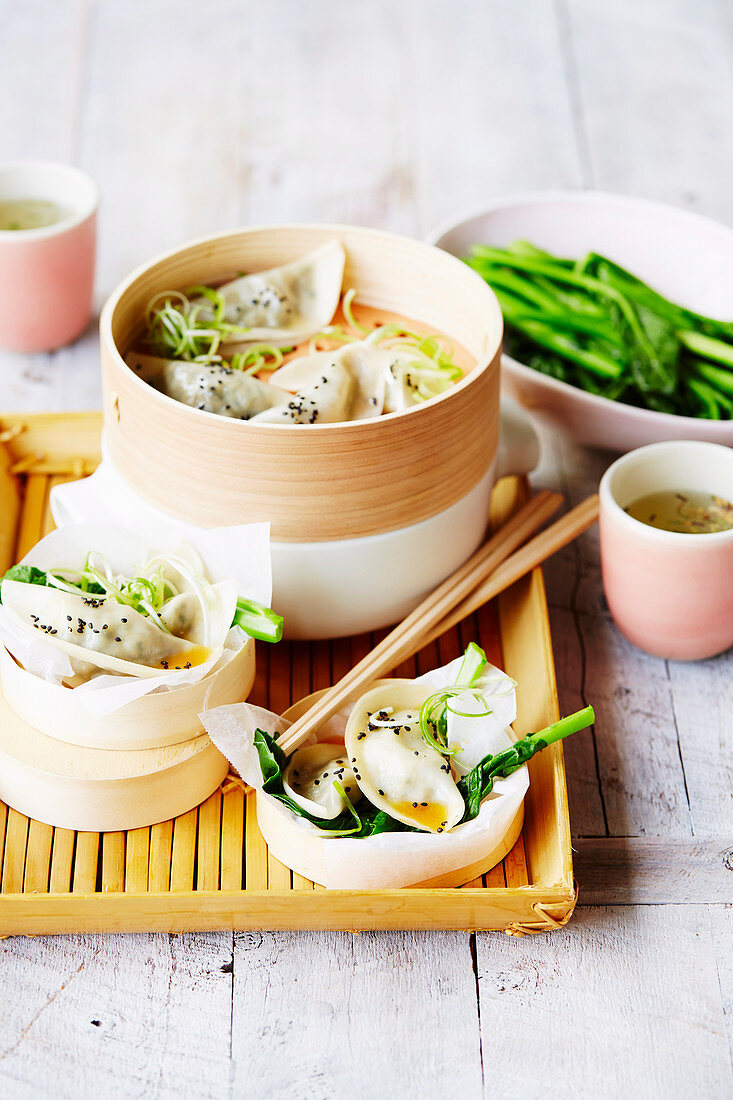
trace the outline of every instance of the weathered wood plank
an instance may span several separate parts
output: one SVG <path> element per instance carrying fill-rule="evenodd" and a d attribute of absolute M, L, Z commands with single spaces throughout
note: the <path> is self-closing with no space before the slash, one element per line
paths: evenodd
<path fill-rule="evenodd" d="M 730 140 L 730 112 L 733 101 L 733 76 L 729 62 L 733 41 L 733 29 L 729 6 L 712 0 L 616 0 L 612 5 L 578 0 L 562 0 L 569 14 L 572 61 L 577 74 L 581 121 L 589 147 L 593 186 L 642 195 L 699 208 L 729 221 L 733 220 L 733 200 L 727 182 L 733 170 L 733 144 Z"/>
<path fill-rule="evenodd" d="M 553 6 L 541 0 L 526 0 L 520 5 L 507 0 L 482 3 L 451 5 L 432 0 L 415 8 L 413 59 L 417 105 L 420 222 L 425 233 L 439 222 L 485 204 L 492 196 L 538 187 L 579 186 L 583 181 L 582 168 L 575 136 L 569 95 L 563 70 L 557 22 Z"/>
<path fill-rule="evenodd" d="M 237 67 L 237 99 L 246 109 L 246 117 L 238 119 L 241 134 L 246 133 L 248 145 L 243 145 L 242 186 L 239 190 L 240 220 L 258 223 L 299 220 L 343 222 L 372 225 L 403 232 L 416 232 L 414 189 L 418 166 L 415 154 L 414 93 L 409 35 L 412 6 L 404 0 L 377 0 L 367 5 L 337 5 L 328 0 L 316 0 L 306 5 L 291 2 L 251 6 L 243 36 L 249 64 Z M 262 96 L 262 89 L 272 84 L 271 49 L 277 43 L 278 86 L 276 95 Z M 328 57 L 328 65 L 316 61 Z"/>
<path fill-rule="evenodd" d="M 579 884 L 579 905 L 730 902 L 733 897 L 733 834 L 712 839 L 664 837 L 582 838 L 573 840 L 575 874 Z"/>
<path fill-rule="evenodd" d="M 438 1100 L 459 1095 L 473 1100 L 481 1094 L 481 1078 L 475 983 L 466 933 L 444 933 L 438 940 L 429 935 L 410 933 L 315 934 L 257 933 L 235 934 L 232 1092 L 265 1098 L 283 1095 L 295 1086 L 299 1097 L 328 1100 L 344 1096 L 344 1087 L 355 1100 L 418 1095 L 422 1090 Z M 406 1006 L 415 1006 L 419 1020 Z"/>
<path fill-rule="evenodd" d="M 684 764 L 687 791 L 690 803 L 692 824 L 696 835 L 714 835 L 729 828 L 733 815 L 733 670 L 733 650 L 713 660 L 693 663 L 668 662 L 668 672 L 681 758 Z"/>
<path fill-rule="evenodd" d="M 178 1096 L 226 1097 L 228 1093 L 231 1001 L 231 937 L 230 933 L 202 935 L 77 936 L 14 940 L 0 943 L 0 1003 L 4 1006 L 0 1026 L 0 1093 L 5 1097 L 127 1097 L 132 1095 L 171 1098 Z"/>
<path fill-rule="evenodd" d="M 732 1083 L 713 941 L 706 906 L 639 906 L 577 909 L 567 931 L 520 939 L 477 933 L 477 949 L 486 1096 L 546 1097 L 549 1081 L 562 1082 L 561 1091 L 568 1097 L 614 1098 L 627 1095 L 640 1099 L 729 1096 Z"/>

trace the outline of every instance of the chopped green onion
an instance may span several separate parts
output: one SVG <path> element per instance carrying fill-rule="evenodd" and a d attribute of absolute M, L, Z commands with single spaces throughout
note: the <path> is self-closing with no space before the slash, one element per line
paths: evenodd
<path fill-rule="evenodd" d="M 232 625 L 241 627 L 250 636 L 258 640 L 275 643 L 281 641 L 284 621 L 283 617 L 256 601 L 245 599 L 238 599 Z"/>

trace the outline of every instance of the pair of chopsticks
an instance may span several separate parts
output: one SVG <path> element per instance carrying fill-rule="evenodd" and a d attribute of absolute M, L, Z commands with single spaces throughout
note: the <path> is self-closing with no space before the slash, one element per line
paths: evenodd
<path fill-rule="evenodd" d="M 594 494 L 543 532 L 527 541 L 556 511 L 563 501 L 559 494 L 543 491 L 528 502 L 462 566 L 433 592 L 366 656 L 290 727 L 278 743 L 287 754 L 291 753 L 343 706 L 349 698 L 372 681 L 379 678 L 521 578 L 569 543 L 596 521 L 598 513 L 598 497 Z"/>

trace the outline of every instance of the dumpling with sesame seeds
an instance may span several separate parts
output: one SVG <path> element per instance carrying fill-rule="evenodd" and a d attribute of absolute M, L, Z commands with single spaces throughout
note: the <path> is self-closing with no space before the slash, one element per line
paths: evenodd
<path fill-rule="evenodd" d="M 326 741 L 298 749 L 290 759 L 283 775 L 283 787 L 287 795 L 298 805 L 314 816 L 333 821 L 346 808 L 341 789 L 353 805 L 362 797 L 355 778 L 353 767 L 343 749 Z"/>
<path fill-rule="evenodd" d="M 338 305 L 342 284 L 345 262 L 345 252 L 340 242 L 335 239 L 293 262 L 264 271 L 244 275 L 216 288 L 223 302 L 222 320 L 228 324 L 246 328 L 248 332 L 222 345 L 231 353 L 251 343 L 261 341 L 282 345 L 298 343 L 323 329 L 330 321 Z M 198 318 L 205 322 L 214 319 L 215 308 L 207 297 L 192 299 L 191 305 L 198 310 Z"/>
<path fill-rule="evenodd" d="M 126 358 L 127 365 L 142 379 L 170 398 L 200 410 L 236 419 L 247 420 L 267 409 L 288 403 L 288 395 L 276 387 L 222 363 L 209 364 L 179 360 L 170 360 L 131 351 Z"/>
<path fill-rule="evenodd" d="M 411 680 L 394 680 L 368 692 L 358 700 L 351 713 L 346 727 L 345 744 L 348 757 L 355 761 L 353 765 L 359 787 L 372 804 L 396 820 L 421 831 L 440 833 L 448 831 L 461 821 L 465 808 L 463 798 L 452 775 L 448 758 L 424 740 L 420 723 L 420 710 L 432 694 L 430 687 Z"/>
<path fill-rule="evenodd" d="M 291 396 L 282 391 L 286 403 L 271 408 L 252 417 L 253 423 L 282 424 L 318 424 L 339 423 L 350 419 L 349 413 L 355 392 L 354 379 L 339 361 L 332 358 L 325 361 L 312 385 Z"/>
<path fill-rule="evenodd" d="M 292 360 L 272 373 L 269 378 L 271 384 L 298 395 L 313 389 L 317 394 L 325 385 L 331 370 L 338 370 L 341 377 L 348 376 L 349 384 L 341 387 L 343 402 L 341 406 L 344 420 L 362 420 L 380 416 L 384 410 L 390 361 L 390 354 L 363 341 L 358 341 L 333 351 L 316 352 L 310 355 Z M 268 414 L 268 419 L 277 414 Z"/>
<path fill-rule="evenodd" d="M 209 650 L 167 632 L 150 619 L 129 606 L 95 596 L 87 596 L 5 578 L 0 586 L 2 605 L 17 622 L 28 629 L 37 631 L 50 644 L 60 648 L 74 659 L 75 670 L 82 675 L 94 668 L 103 668 L 110 671 L 120 671 L 120 662 L 141 667 L 136 669 L 137 675 L 159 675 L 162 669 L 178 669 L 201 662 L 209 657 Z"/>

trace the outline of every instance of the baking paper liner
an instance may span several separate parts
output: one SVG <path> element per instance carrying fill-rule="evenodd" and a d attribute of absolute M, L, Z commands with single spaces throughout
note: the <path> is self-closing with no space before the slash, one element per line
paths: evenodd
<path fill-rule="evenodd" d="M 385 889 L 411 886 L 447 876 L 460 883 L 460 872 L 467 868 L 467 878 L 474 878 L 476 866 L 496 852 L 497 862 L 506 851 L 501 843 L 521 825 L 520 812 L 529 781 L 526 765 L 505 779 L 496 780 L 492 793 L 483 802 L 478 816 L 446 833 L 385 833 L 357 840 L 349 838 L 326 838 L 313 824 L 296 815 L 276 799 L 263 792 L 259 760 L 253 739 L 257 727 L 272 735 L 283 732 L 291 723 L 265 710 L 243 703 L 205 711 L 200 718 L 210 737 L 246 782 L 256 789 L 258 824 L 272 854 L 299 874 L 330 889 Z M 504 674 L 490 666 L 485 673 L 486 681 L 493 685 L 493 694 L 486 696 L 493 713 L 477 720 L 470 740 L 471 754 L 480 753 L 476 761 L 509 747 L 515 740 L 504 721 L 507 714 L 515 715 L 514 684 Z M 317 740 L 338 740 L 342 736 L 352 705 L 366 689 L 318 731 Z M 460 659 L 419 679 L 437 689 L 454 683 Z"/>

